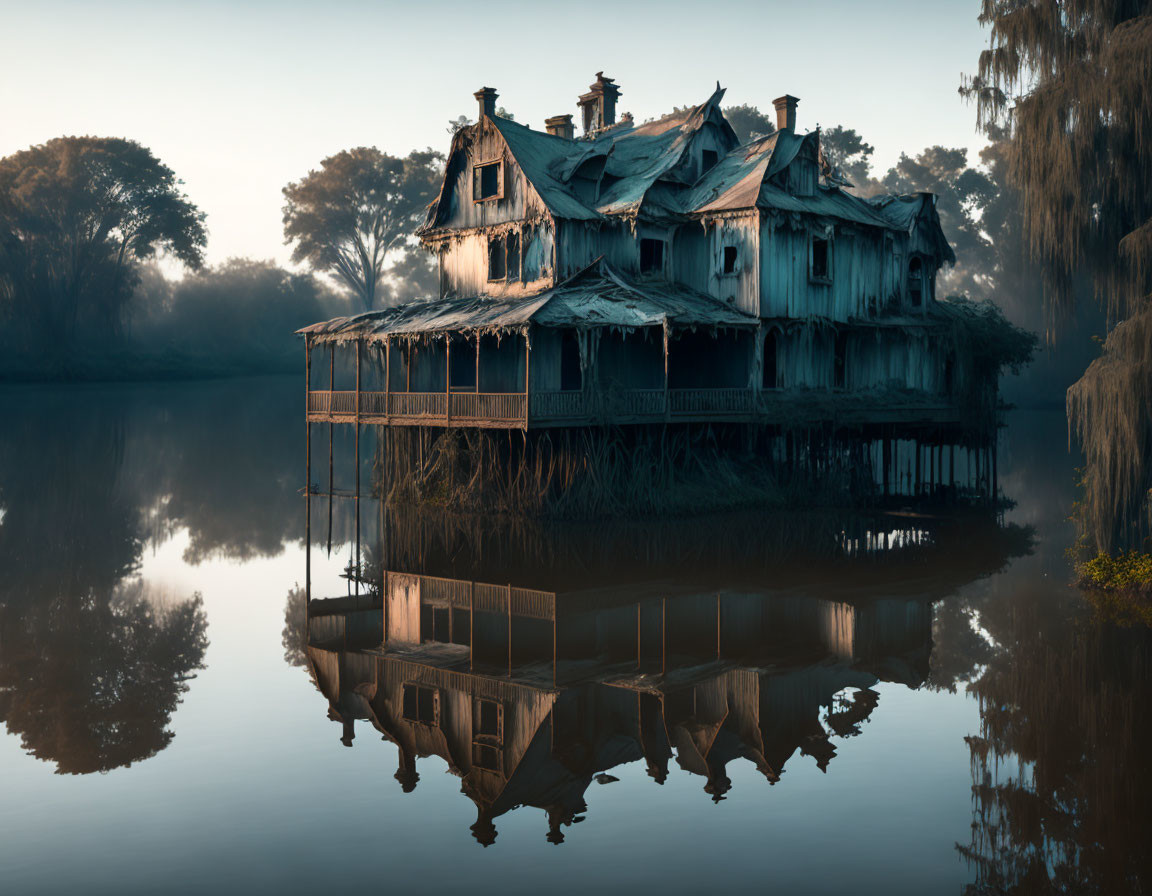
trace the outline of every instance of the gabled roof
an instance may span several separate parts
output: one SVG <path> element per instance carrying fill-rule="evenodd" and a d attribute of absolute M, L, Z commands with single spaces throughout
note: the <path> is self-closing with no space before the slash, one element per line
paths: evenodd
<path fill-rule="evenodd" d="M 946 261 L 950 264 L 955 264 L 955 255 L 943 232 L 936 206 L 936 195 L 931 193 L 922 192 L 914 194 L 877 196 L 869 200 L 876 212 L 886 220 L 892 228 L 908 233 L 911 238 L 911 251 L 933 255 Z"/>
<path fill-rule="evenodd" d="M 646 326 L 748 328 L 758 326 L 758 319 L 701 292 L 662 280 L 633 280 L 612 269 L 602 258 L 556 287 L 523 297 L 499 298 L 483 296 L 422 301 L 315 324 L 296 331 L 319 342 L 339 342 L 357 339 L 381 340 L 386 336 L 408 336 L 466 332 L 492 332 L 522 329 L 531 323 L 546 327 L 598 328 L 603 327 L 633 328 Z"/>
<path fill-rule="evenodd" d="M 582 139 L 570 139 L 537 131 L 497 115 L 455 135 L 449 161 L 464 150 L 478 127 L 491 126 L 500 134 L 509 152 L 550 214 L 557 218 L 590 222 L 643 218 L 647 220 L 684 221 L 721 213 L 759 210 L 796 216 L 810 215 L 911 234 L 913 249 L 954 263 L 954 256 L 940 227 L 932 196 L 924 194 L 863 199 L 842 189 L 845 183 L 813 174 L 817 186 L 804 196 L 789 190 L 781 174 L 794 164 L 822 165 L 818 132 L 800 135 L 787 128 L 740 146 L 720 107 L 725 92 L 719 85 L 706 102 L 639 125 L 628 119 Z M 706 125 L 718 129 L 722 145 L 731 147 L 716 164 L 693 183 L 687 179 L 696 168 L 689 158 L 689 148 Z M 444 195 L 452 178 L 448 173 L 440 198 L 430 206 L 424 232 L 437 228 Z"/>

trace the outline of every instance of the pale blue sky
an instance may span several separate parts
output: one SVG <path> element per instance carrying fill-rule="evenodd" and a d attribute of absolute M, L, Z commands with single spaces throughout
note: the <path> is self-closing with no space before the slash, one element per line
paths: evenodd
<path fill-rule="evenodd" d="M 883 171 L 904 152 L 935 144 L 969 147 L 971 159 L 982 142 L 974 129 L 974 110 L 956 95 L 962 72 L 972 72 L 987 37 L 977 24 L 978 0 L 794 3 L 741 3 L 728 0 L 566 4 L 519 2 L 232 2 L 0 2 L 0 156 L 63 134 L 128 136 L 148 146 L 183 179 L 189 196 L 208 213 L 210 262 L 237 255 L 286 260 L 280 225 L 281 188 L 333 152 L 365 143 L 399 155 L 419 146 L 447 149 L 446 121 L 460 114 L 474 115 L 473 90 L 491 84 L 517 120 L 541 128 L 544 117 L 575 111 L 575 99 L 602 69 L 623 88 L 620 108 L 642 120 L 708 97 L 717 79 L 728 89 L 725 104 L 752 103 L 770 111 L 772 98 L 787 92 L 800 97 L 800 129 L 839 124 L 855 128 L 876 146 L 876 165 Z"/>

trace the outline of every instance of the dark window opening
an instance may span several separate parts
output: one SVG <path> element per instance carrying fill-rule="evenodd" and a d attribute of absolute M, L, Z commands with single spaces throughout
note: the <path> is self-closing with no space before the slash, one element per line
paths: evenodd
<path fill-rule="evenodd" d="M 502 707 L 499 702 L 481 699 L 479 703 L 479 710 L 478 725 L 476 731 L 476 735 L 502 740 Z"/>
<path fill-rule="evenodd" d="M 640 243 L 640 273 L 659 273 L 663 272 L 665 240 L 649 238 L 641 238 Z"/>
<path fill-rule="evenodd" d="M 562 335 L 561 348 L 561 391 L 579 391 L 582 387 L 582 375 L 578 339 L 576 332 L 571 330 L 565 330 Z"/>
<path fill-rule="evenodd" d="M 838 332 L 835 339 L 834 356 L 834 371 L 833 384 L 835 389 L 842 389 L 846 387 L 846 378 L 847 334 L 843 332 Z"/>
<path fill-rule="evenodd" d="M 830 280 L 830 259 L 829 254 L 830 248 L 828 239 L 813 238 L 811 249 L 811 277 L 819 279 Z"/>
<path fill-rule="evenodd" d="M 779 385 L 777 371 L 777 335 L 776 331 L 770 331 L 765 338 L 763 355 L 762 388 L 767 389 L 776 389 Z"/>
<path fill-rule="evenodd" d="M 520 235 L 517 231 L 512 231 L 507 234 L 506 241 L 506 259 L 507 279 L 512 280 L 519 280 L 521 269 Z"/>
<path fill-rule="evenodd" d="M 921 307 L 923 300 L 923 266 L 920 258 L 914 257 L 909 264 L 909 295 L 911 303 L 914 307 Z"/>
<path fill-rule="evenodd" d="M 702 153 L 702 163 L 701 174 L 707 172 L 718 163 L 719 157 L 716 151 L 705 149 Z"/>
<path fill-rule="evenodd" d="M 488 281 L 504 280 L 506 276 L 506 244 L 504 238 L 490 238 L 488 246 L 489 261 L 488 266 Z"/>
<path fill-rule="evenodd" d="M 726 246 L 723 250 L 723 274 L 732 274 L 736 272 L 736 266 L 738 255 L 737 247 L 731 246 Z"/>
<path fill-rule="evenodd" d="M 499 773 L 502 772 L 502 751 L 497 747 L 488 744 L 474 743 L 473 748 L 473 764 L 478 768 Z"/>
<path fill-rule="evenodd" d="M 405 684 L 403 690 L 403 715 L 406 720 L 423 724 L 438 726 L 439 722 L 439 695 L 435 688 L 422 687 L 415 684 Z"/>
<path fill-rule="evenodd" d="M 468 392 L 477 390 L 477 348 L 476 339 L 467 339 L 453 340 L 450 347 L 449 358 L 449 384 L 452 391 Z"/>
<path fill-rule="evenodd" d="M 474 201 L 482 201 L 502 198 L 502 166 L 500 161 L 496 161 L 476 166 L 474 170 Z"/>

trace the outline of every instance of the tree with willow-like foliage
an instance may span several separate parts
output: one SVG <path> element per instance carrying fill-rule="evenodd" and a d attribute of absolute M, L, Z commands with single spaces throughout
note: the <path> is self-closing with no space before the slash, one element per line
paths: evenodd
<path fill-rule="evenodd" d="M 387 290 L 386 263 L 413 248 L 412 236 L 439 187 L 445 158 L 431 149 L 416 151 L 404 158 L 394 157 L 371 146 L 342 151 L 321 161 L 319 168 L 284 187 L 283 219 L 285 243 L 293 245 L 292 261 L 308 263 L 316 272 L 329 275 L 351 292 L 365 311 L 374 310 Z"/>
<path fill-rule="evenodd" d="M 985 0 L 980 18 L 991 30 L 990 47 L 981 55 L 978 73 L 960 89 L 976 102 L 981 124 L 1010 128 L 1004 160 L 1020 197 L 1023 225 L 1032 252 L 1042 267 L 1049 310 L 1057 320 L 1074 305 L 1078 284 L 1086 278 L 1114 318 L 1128 318 L 1108 337 L 1103 355 L 1068 392 L 1068 411 L 1087 453 L 1081 519 L 1091 546 L 1101 551 L 1142 542 L 1152 531 L 1152 256 L 1152 75 L 1152 1 L 1140 0 Z"/>

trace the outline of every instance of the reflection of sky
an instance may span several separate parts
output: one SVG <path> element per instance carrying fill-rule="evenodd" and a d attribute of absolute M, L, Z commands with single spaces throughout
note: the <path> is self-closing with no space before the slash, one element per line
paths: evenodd
<path fill-rule="evenodd" d="M 956 95 L 961 73 L 974 70 L 984 39 L 976 19 L 980 3 L 859 2 L 634 2 L 585 8 L 522 2 L 461 3 L 335 2 L 163 3 L 0 0 L 0 17 L 10 38 L 0 59 L 0 156 L 63 134 L 129 136 L 149 146 L 183 178 L 190 196 L 208 213 L 213 263 L 234 255 L 287 259 L 281 242 L 280 189 L 336 150 L 370 144 L 397 154 L 428 145 L 447 148 L 446 122 L 461 114 L 474 115 L 473 90 L 492 84 L 517 120 L 540 128 L 545 117 L 575 110 L 575 100 L 601 69 L 618 80 L 624 90 L 621 109 L 643 120 L 706 99 L 718 79 L 729 91 L 725 101 L 771 110 L 771 99 L 787 92 L 800 97 L 799 122 L 804 129 L 839 124 L 855 128 L 876 146 L 875 161 L 883 172 L 905 151 L 914 153 L 931 144 L 975 148 L 974 111 Z"/>
<path fill-rule="evenodd" d="M 241 562 L 213 555 L 194 566 L 184 560 L 190 533 L 183 524 L 145 547 L 139 572 L 152 585 L 176 598 L 202 593 L 210 643 L 205 663 L 171 720 L 173 743 L 152 758 L 104 775 L 54 776 L 52 764 L 26 756 L 12 734 L 0 735 L 0 879 L 11 892 L 155 892 L 160 880 L 166 892 L 315 891 L 337 878 L 344 884 L 440 891 L 458 882 L 464 862 L 476 891 L 538 892 L 543 886 L 643 892 L 655 882 L 670 890 L 713 890 L 716 880 L 780 892 L 958 893 L 969 876 L 953 845 L 970 841 L 970 758 L 963 736 L 979 731 L 978 707 L 967 696 L 878 684 L 879 704 L 856 738 L 831 738 L 838 754 L 822 775 L 811 757 L 793 754 L 775 787 L 743 759 L 726 766 L 733 786 L 718 806 L 703 789 L 704 780 L 674 766 L 664 787 L 656 786 L 639 762 L 610 770 L 620 782 L 589 787 L 587 821 L 565 829 L 566 841 L 558 850 L 546 842 L 547 819 L 540 809 L 521 809 L 498 817 L 496 846 L 482 850 L 469 833 L 476 811 L 440 758 L 421 759 L 416 793 L 404 795 L 395 779 L 397 750 L 363 722 L 351 751 L 339 745 L 340 726 L 326 719 L 327 704 L 302 670 L 283 663 L 284 599 L 305 572 L 302 550 L 290 542 L 279 555 Z M 1013 516 L 1055 533 L 1065 510 L 1057 488 L 1068 479 L 1058 414 L 1012 418 L 1000 467 L 1007 490 L 1021 501 Z M 233 482 L 261 441 L 247 441 L 218 414 L 211 416 L 226 436 L 193 441 L 213 404 L 168 398 L 174 408 L 166 431 L 191 457 L 180 456 L 166 441 L 154 449 L 150 476 L 166 482 L 174 469 L 206 495 L 212 482 Z M 1037 556 L 1015 560 L 1004 573 L 962 588 L 963 595 L 992 591 L 1010 599 L 1014 590 L 1059 572 L 1063 540 L 1042 538 Z M 189 515 L 214 532 L 235 534 L 270 524 L 246 503 L 279 505 L 256 479 L 225 505 L 218 494 L 209 502 L 223 519 Z M 312 555 L 315 594 L 340 593 L 346 548 Z M 299 432 L 286 414 L 282 427 L 260 432 L 271 447 Z M 291 457 L 284 457 L 281 485 L 297 508 Z M 129 430 L 153 431 L 154 415 L 143 412 Z M 188 387 L 213 399 L 229 384 Z M 216 440 L 233 447 L 217 467 Z M 295 537 L 295 524 L 276 536 Z"/>
<path fill-rule="evenodd" d="M 171 721 L 177 736 L 165 751 L 131 768 L 85 777 L 53 777 L 52 766 L 22 755 L 15 737 L 1 737 L 0 874 L 18 892 L 36 892 L 62 843 L 68 844 L 68 864 L 45 889 L 84 887 L 86 892 L 150 890 L 162 876 L 166 892 L 241 891 L 273 886 L 297 891 L 329 883 L 338 857 L 343 882 L 439 889 L 457 882 L 462 860 L 481 891 L 537 892 L 543 880 L 633 893 L 654 880 L 675 882 L 673 889 L 707 886 L 723 868 L 727 880 L 754 882 L 781 892 L 811 892 L 814 879 L 828 892 L 958 892 L 967 875 L 952 846 L 967 841 L 970 821 L 968 753 L 962 736 L 977 729 L 977 707 L 963 696 L 910 691 L 898 685 L 879 684 L 880 704 L 857 738 L 831 738 L 839 753 L 822 775 L 812 758 L 794 754 L 777 786 L 770 786 L 752 764 L 738 759 L 726 768 L 734 787 L 718 806 L 703 789 L 704 780 L 676 768 L 660 788 L 637 762 L 610 770 L 620 782 L 588 788 L 588 821 L 566 829 L 567 840 L 558 850 L 546 842 L 547 820 L 542 810 L 522 809 L 499 818 L 497 844 L 484 851 L 470 837 L 476 811 L 438 757 L 419 761 L 420 784 L 406 796 L 393 778 L 397 750 L 362 722 L 351 751 L 339 745 L 340 727 L 326 719 L 326 703 L 301 670 L 284 665 L 280 640 L 285 596 L 304 571 L 301 549 L 243 564 L 216 559 L 191 568 L 182 561 L 185 532 L 144 555 L 141 575 L 179 595 L 202 591 L 209 621 L 207 662 Z M 323 559 L 319 551 L 312 560 L 319 580 L 335 587 L 344 558 Z M 109 848 L 111 835 L 131 848 Z"/>

